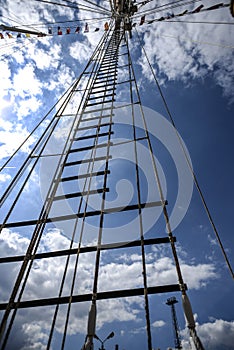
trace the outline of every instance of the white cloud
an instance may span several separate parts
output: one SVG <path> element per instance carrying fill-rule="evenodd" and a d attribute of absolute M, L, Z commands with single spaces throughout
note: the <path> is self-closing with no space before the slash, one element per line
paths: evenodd
<path fill-rule="evenodd" d="M 20 123 L 15 123 L 1 119 L 0 120 L 0 128 L 1 126 L 0 135 L 1 142 L 0 149 L 0 159 L 3 158 L 7 157 L 13 154 L 13 153 L 26 138 L 29 134 L 25 126 L 24 126 Z M 22 151 L 27 153 L 29 150 L 30 145 L 34 142 L 34 137 L 31 137 L 29 142 L 26 143 L 22 149 Z"/>
<path fill-rule="evenodd" d="M 162 327 L 166 325 L 165 321 L 161 320 L 159 320 L 152 323 L 152 325 L 153 327 L 158 328 Z"/>
<path fill-rule="evenodd" d="M 233 57 L 231 45 L 232 45 L 232 34 L 230 26 L 226 25 L 186 23 L 178 23 L 167 21 L 169 22 L 155 22 L 150 25 L 146 24 L 138 28 L 141 33 L 145 32 L 144 37 L 144 47 L 151 63 L 156 66 L 156 75 L 162 84 L 166 79 L 171 80 L 181 80 L 185 83 L 191 84 L 193 79 L 201 79 L 209 73 L 213 74 L 214 81 L 223 88 L 224 95 L 233 98 L 233 90 L 231 87 L 233 83 Z M 216 11 L 206 12 L 191 16 L 180 17 L 181 21 L 185 20 L 194 21 L 213 21 L 225 22 L 230 17 L 227 9 Z M 153 78 L 143 53 L 139 61 L 144 76 L 152 80 Z M 155 19 L 160 16 L 154 16 Z"/>
<path fill-rule="evenodd" d="M 213 322 L 209 322 L 201 324 L 196 324 L 197 333 L 202 342 L 205 349 L 210 350 L 229 350 L 234 349 L 234 321 L 228 321 L 220 319 L 214 319 Z M 181 334 L 183 337 L 182 345 L 185 350 L 191 349 L 188 338 L 188 330 L 186 329 L 181 331 Z"/>
<path fill-rule="evenodd" d="M 35 74 L 35 69 L 31 63 L 30 63 L 25 66 L 24 67 L 19 69 L 15 75 L 14 73 L 13 82 L 15 92 L 19 97 L 24 98 L 34 95 L 42 94 L 42 84 Z"/>
<path fill-rule="evenodd" d="M 11 175 L 7 174 L 0 174 L 0 182 L 4 182 L 11 179 Z"/>
<path fill-rule="evenodd" d="M 213 322 L 211 322 L 200 325 L 197 326 L 197 329 L 201 338 L 206 345 L 206 349 L 211 349 L 213 350 L 222 348 L 232 350 L 230 349 L 234 349 L 234 321 L 227 321 L 220 319 L 218 319 Z"/>
<path fill-rule="evenodd" d="M 87 62 L 87 58 L 91 57 L 91 55 L 93 51 L 93 49 L 90 44 L 87 38 L 85 42 L 80 42 L 78 41 L 71 46 L 69 50 L 70 54 L 73 58 L 77 59 L 80 64 Z"/>

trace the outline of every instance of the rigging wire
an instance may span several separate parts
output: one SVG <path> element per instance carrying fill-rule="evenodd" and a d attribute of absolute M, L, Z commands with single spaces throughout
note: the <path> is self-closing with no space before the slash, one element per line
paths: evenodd
<path fill-rule="evenodd" d="M 223 255 L 228 268 L 230 272 L 233 279 L 234 279 L 234 272 L 228 258 L 223 245 L 219 234 L 215 224 L 212 217 L 204 196 L 196 176 L 189 159 L 178 131 L 175 124 L 173 117 L 171 113 L 168 105 L 158 81 L 145 49 L 139 36 L 137 29 L 135 27 L 135 31 L 136 31 L 139 44 L 145 56 L 156 84 L 163 102 L 165 108 L 171 122 L 175 130 L 175 132 L 181 147 L 187 163 L 189 169 L 192 175 L 195 184 L 206 212 L 212 228 L 214 232 L 219 245 Z"/>
<path fill-rule="evenodd" d="M 81 0 L 88 3 L 101 9 L 103 9 L 103 10 L 111 13 L 112 12 L 108 9 L 96 3 L 91 2 L 93 1 L 87 0 Z M 74 5 L 75 3 L 71 1 L 67 0 L 62 0 L 62 1 L 73 4 Z M 80 6 L 78 3 L 77 2 L 77 6 Z M 81 4 L 82 7 L 83 5 Z"/>
<path fill-rule="evenodd" d="M 174 4 L 172 7 L 169 3 L 166 8 L 160 8 L 163 6 L 156 6 L 155 8 L 146 10 L 138 13 L 137 15 L 134 15 L 134 18 L 137 18 L 143 15 L 147 15 L 157 13 L 155 12 L 160 12 L 173 9 L 174 8 L 180 7 L 186 5 L 192 4 L 196 2 L 200 2 L 202 0 L 192 0 L 184 2 L 181 4 Z"/>
<path fill-rule="evenodd" d="M 17 52 L 18 50 L 19 52 L 19 49 L 26 47 L 30 44 L 32 44 L 32 41 L 29 41 L 25 42 L 25 39 L 20 46 L 20 44 L 15 42 L 15 41 L 8 46 L 4 46 L 4 48 L 10 49 L 8 48 L 13 48 L 12 52 L 8 54 L 9 53 L 5 53 L 1 54 L 4 60 L 5 59 L 11 57 L 13 53 Z M 11 38 L 10 40 L 12 40 Z M 1 46 L 0 48 L 1 50 Z"/>
<path fill-rule="evenodd" d="M 101 14 L 107 14 L 110 12 L 107 10 L 99 10 L 99 11 L 96 9 L 86 5 L 81 5 L 77 6 L 67 5 L 55 2 L 44 0 L 33 0 L 35 1 L 45 3 L 51 4 L 52 5 L 56 5 L 69 8 L 73 8 L 79 10 L 84 10 Z"/>
<path fill-rule="evenodd" d="M 161 23 L 165 22 L 169 23 L 167 22 L 176 22 L 180 23 L 180 22 L 184 23 L 188 23 L 203 24 L 213 24 L 218 25 L 218 24 L 222 25 L 226 24 L 224 25 L 234 25 L 234 22 L 221 22 L 205 21 L 194 21 L 180 20 L 176 20 L 172 19 L 174 20 L 168 19 L 170 20 L 160 21 Z M 156 21 L 157 23 L 157 20 Z"/>
<path fill-rule="evenodd" d="M 14 16 L 16 19 L 17 17 L 17 21 L 12 18 L 1 15 L 0 16 L 0 17 L 5 18 L 11 21 L 17 23 L 21 27 L 23 26 L 24 28 L 25 24 L 24 23 L 18 20 L 18 18 L 12 11 L 8 10 L 8 12 Z M 37 29 L 32 27 L 32 30 L 33 28 L 36 32 L 37 30 Z"/>
<path fill-rule="evenodd" d="M 102 19 L 111 19 L 111 16 L 106 16 L 108 17 L 102 17 L 79 19 L 74 20 L 58 21 L 49 22 L 41 23 L 31 24 L 27 24 L 27 26 L 43 27 L 46 26 L 56 24 L 72 23 L 81 22 L 85 22 L 92 21 L 94 23 L 99 22 L 104 20 Z"/>

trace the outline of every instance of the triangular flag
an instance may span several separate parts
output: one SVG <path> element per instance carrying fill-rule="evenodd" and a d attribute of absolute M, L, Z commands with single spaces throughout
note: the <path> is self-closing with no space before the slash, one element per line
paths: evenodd
<path fill-rule="evenodd" d="M 145 22 L 145 16 L 146 15 L 142 16 L 140 20 L 140 24 L 138 25 L 143 25 Z"/>
<path fill-rule="evenodd" d="M 85 33 L 89 32 L 88 22 L 87 24 L 86 22 L 85 27 L 84 33 L 85 31 Z"/>
<path fill-rule="evenodd" d="M 219 4 L 214 5 L 206 9 L 207 10 L 213 10 L 217 9 L 221 7 L 223 7 L 223 3 L 219 3 Z"/>
<path fill-rule="evenodd" d="M 189 10 L 185 10 L 185 11 L 177 15 L 177 16 L 181 16 L 185 15 L 188 11 Z"/>
<path fill-rule="evenodd" d="M 201 5 L 191 12 L 192 13 L 196 13 L 200 12 L 200 10 L 205 6 L 201 4 Z"/>
<path fill-rule="evenodd" d="M 107 31 L 109 30 L 109 26 L 108 22 L 105 22 L 104 26 L 104 30 Z"/>

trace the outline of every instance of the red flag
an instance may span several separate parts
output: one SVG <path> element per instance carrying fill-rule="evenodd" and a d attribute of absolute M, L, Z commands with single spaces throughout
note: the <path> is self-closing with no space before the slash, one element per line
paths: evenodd
<path fill-rule="evenodd" d="M 60 25 L 58 28 L 58 33 L 56 34 L 61 35 L 62 35 L 62 31 Z"/>

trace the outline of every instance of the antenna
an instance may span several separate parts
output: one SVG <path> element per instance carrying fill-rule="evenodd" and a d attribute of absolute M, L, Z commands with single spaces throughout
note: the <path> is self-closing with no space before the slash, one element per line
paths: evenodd
<path fill-rule="evenodd" d="M 179 332 L 179 328 L 176 314 L 175 305 L 178 302 L 175 297 L 170 297 L 172 298 L 168 298 L 166 304 L 171 307 L 172 321 L 173 326 L 174 336 L 175 349 L 182 349 L 181 341 Z"/>

